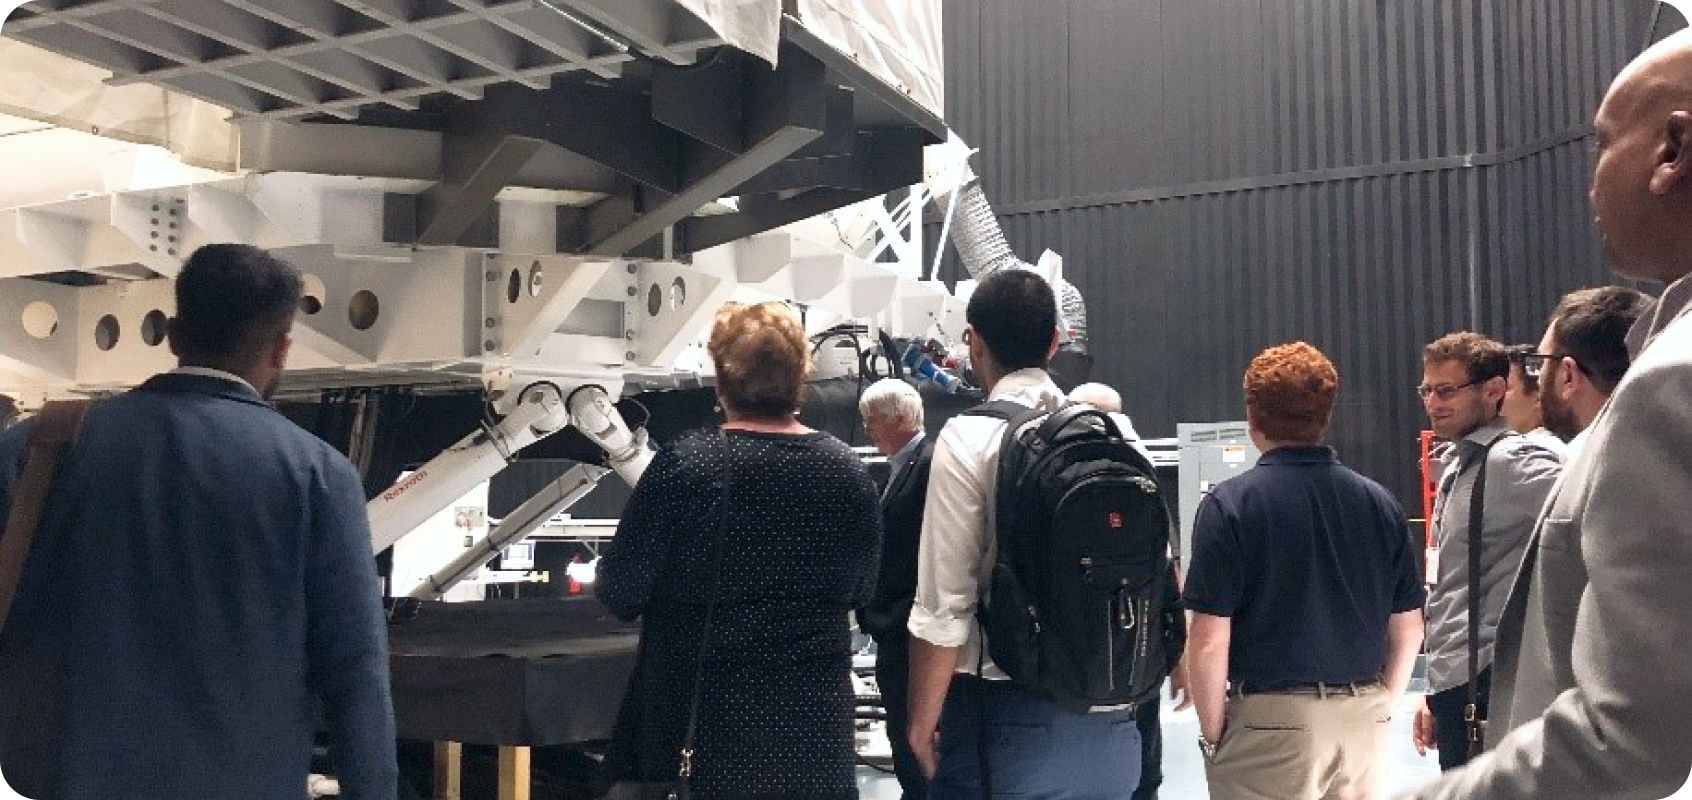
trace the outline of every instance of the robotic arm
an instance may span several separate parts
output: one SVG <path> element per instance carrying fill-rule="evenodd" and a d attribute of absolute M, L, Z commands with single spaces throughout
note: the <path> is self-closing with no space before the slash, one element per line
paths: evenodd
<path fill-rule="evenodd" d="M 654 452 L 648 445 L 648 432 L 643 428 L 631 431 L 603 388 L 591 385 L 581 387 L 570 393 L 566 401 L 570 422 L 584 436 L 605 452 L 608 466 L 630 486 L 636 485 L 652 459 Z"/>
<path fill-rule="evenodd" d="M 370 500 L 367 506 L 374 554 L 389 548 L 440 510 L 501 470 L 523 448 L 562 429 L 570 422 L 560 388 L 550 383 L 536 383 L 523 390 L 514 409 L 496 425 L 486 424 Z"/>
<path fill-rule="evenodd" d="M 416 599 L 437 600 L 461 581 L 473 574 L 506 547 L 523 539 L 558 513 L 585 497 L 610 470 L 580 463 L 566 472 L 507 516 L 477 545 L 467 550 L 445 567 L 423 580 L 408 596 Z"/>
<path fill-rule="evenodd" d="M 513 410 L 496 425 L 485 425 L 372 499 L 368 505 L 373 551 L 378 553 L 399 541 L 431 516 L 501 470 L 522 448 L 573 425 L 606 453 L 610 469 L 585 464 L 572 469 L 495 528 L 484 542 L 424 583 L 438 594 L 485 563 L 503 547 L 519 540 L 555 514 L 581 499 L 602 477 L 613 470 L 630 485 L 636 484 L 653 456 L 645 429 L 631 431 L 600 386 L 581 386 L 566 396 L 558 385 L 542 381 L 523 389 Z M 460 562 L 475 562 L 464 570 Z"/>

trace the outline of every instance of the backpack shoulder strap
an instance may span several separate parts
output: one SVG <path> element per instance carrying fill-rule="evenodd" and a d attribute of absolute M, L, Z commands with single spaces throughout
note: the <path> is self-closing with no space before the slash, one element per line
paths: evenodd
<path fill-rule="evenodd" d="M 1115 422 L 1108 413 L 1090 405 L 1079 403 L 1070 403 L 1051 414 L 1041 426 L 1037 435 L 1044 440 L 1050 441 L 1073 422 L 1084 417 L 1091 417 L 1099 420 L 1106 434 L 1113 438 L 1120 439 L 1124 438 Z"/>
<path fill-rule="evenodd" d="M 1002 524 L 1014 499 L 1006 494 L 1007 480 L 1014 482 L 1017 476 L 1012 475 L 1007 479 L 1007 465 L 1012 465 L 1017 432 L 1033 420 L 1046 415 L 1047 411 L 1000 399 L 986 402 L 966 410 L 961 416 L 979 416 L 1002 420 L 1006 423 L 996 463 L 996 476 L 989 501 L 991 512 L 989 536 L 998 543 L 996 559 L 1002 561 L 1007 557 L 1002 534 Z"/>
<path fill-rule="evenodd" d="M 1029 407 L 1010 401 L 1001 399 L 983 402 L 962 412 L 962 416 L 978 416 L 994 418 L 1008 422 L 1025 412 L 1030 411 Z"/>
<path fill-rule="evenodd" d="M 1006 400 L 994 400 L 980 404 L 965 411 L 961 415 L 987 417 L 1001 420 L 1007 423 L 1002 438 L 999 461 L 1002 466 L 1018 431 L 1031 421 L 1047 415 L 1047 411 Z"/>
<path fill-rule="evenodd" d="M 38 416 L 29 435 L 26 464 L 12 495 L 10 510 L 0 542 L 0 631 L 4 628 L 33 541 L 36 535 L 46 499 L 61 459 L 75 445 L 90 403 L 85 400 L 48 402 Z"/>

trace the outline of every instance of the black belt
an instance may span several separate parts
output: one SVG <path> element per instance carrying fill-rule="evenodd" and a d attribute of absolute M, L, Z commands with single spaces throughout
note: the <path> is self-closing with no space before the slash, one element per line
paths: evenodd
<path fill-rule="evenodd" d="M 1022 694 L 1032 697 L 1012 680 L 991 680 L 982 678 L 977 675 L 966 673 L 954 673 L 952 686 L 954 691 L 968 687 L 964 690 L 980 693 L 990 690 L 997 692 Z M 1116 713 L 1125 715 L 1129 719 L 1137 719 L 1138 705 L 1122 704 L 1121 707 L 1109 706 L 1096 707 L 1086 713 Z M 1049 703 L 1050 701 L 1038 698 L 1034 698 L 1039 702 Z M 1157 700 L 1156 696 L 1144 702 L 1149 703 Z"/>
<path fill-rule="evenodd" d="M 1324 698 L 1331 696 L 1359 696 L 1365 692 L 1381 688 L 1382 684 L 1379 679 L 1364 681 L 1340 683 L 1302 683 L 1298 682 L 1288 683 L 1260 684 L 1247 681 L 1230 684 L 1229 696 L 1236 697 L 1265 694 L 1274 695 L 1306 695 Z"/>

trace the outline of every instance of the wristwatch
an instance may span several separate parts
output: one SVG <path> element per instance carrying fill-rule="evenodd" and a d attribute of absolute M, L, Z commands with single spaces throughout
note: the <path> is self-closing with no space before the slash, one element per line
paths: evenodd
<path fill-rule="evenodd" d="M 1201 734 L 1198 738 L 1198 745 L 1203 757 L 1206 762 L 1213 760 L 1218 746 L 1217 743 L 1210 741 Z"/>

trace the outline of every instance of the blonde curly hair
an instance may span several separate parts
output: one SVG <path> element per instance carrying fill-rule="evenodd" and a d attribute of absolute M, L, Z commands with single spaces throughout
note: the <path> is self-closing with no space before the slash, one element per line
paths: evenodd
<path fill-rule="evenodd" d="M 1243 384 L 1246 402 L 1257 428 L 1270 440 L 1289 442 L 1318 442 L 1326 431 L 1337 394 L 1338 374 L 1330 360 L 1316 348 L 1301 340 L 1265 349 L 1253 358 L 1244 375 Z"/>
<path fill-rule="evenodd" d="M 717 374 L 717 390 L 725 405 L 738 414 L 757 419 L 779 419 L 789 417 L 798 410 L 804 382 L 812 370 L 808 342 L 801 322 L 787 304 L 775 300 L 751 305 L 734 302 L 726 303 L 717 314 L 707 347 Z"/>

